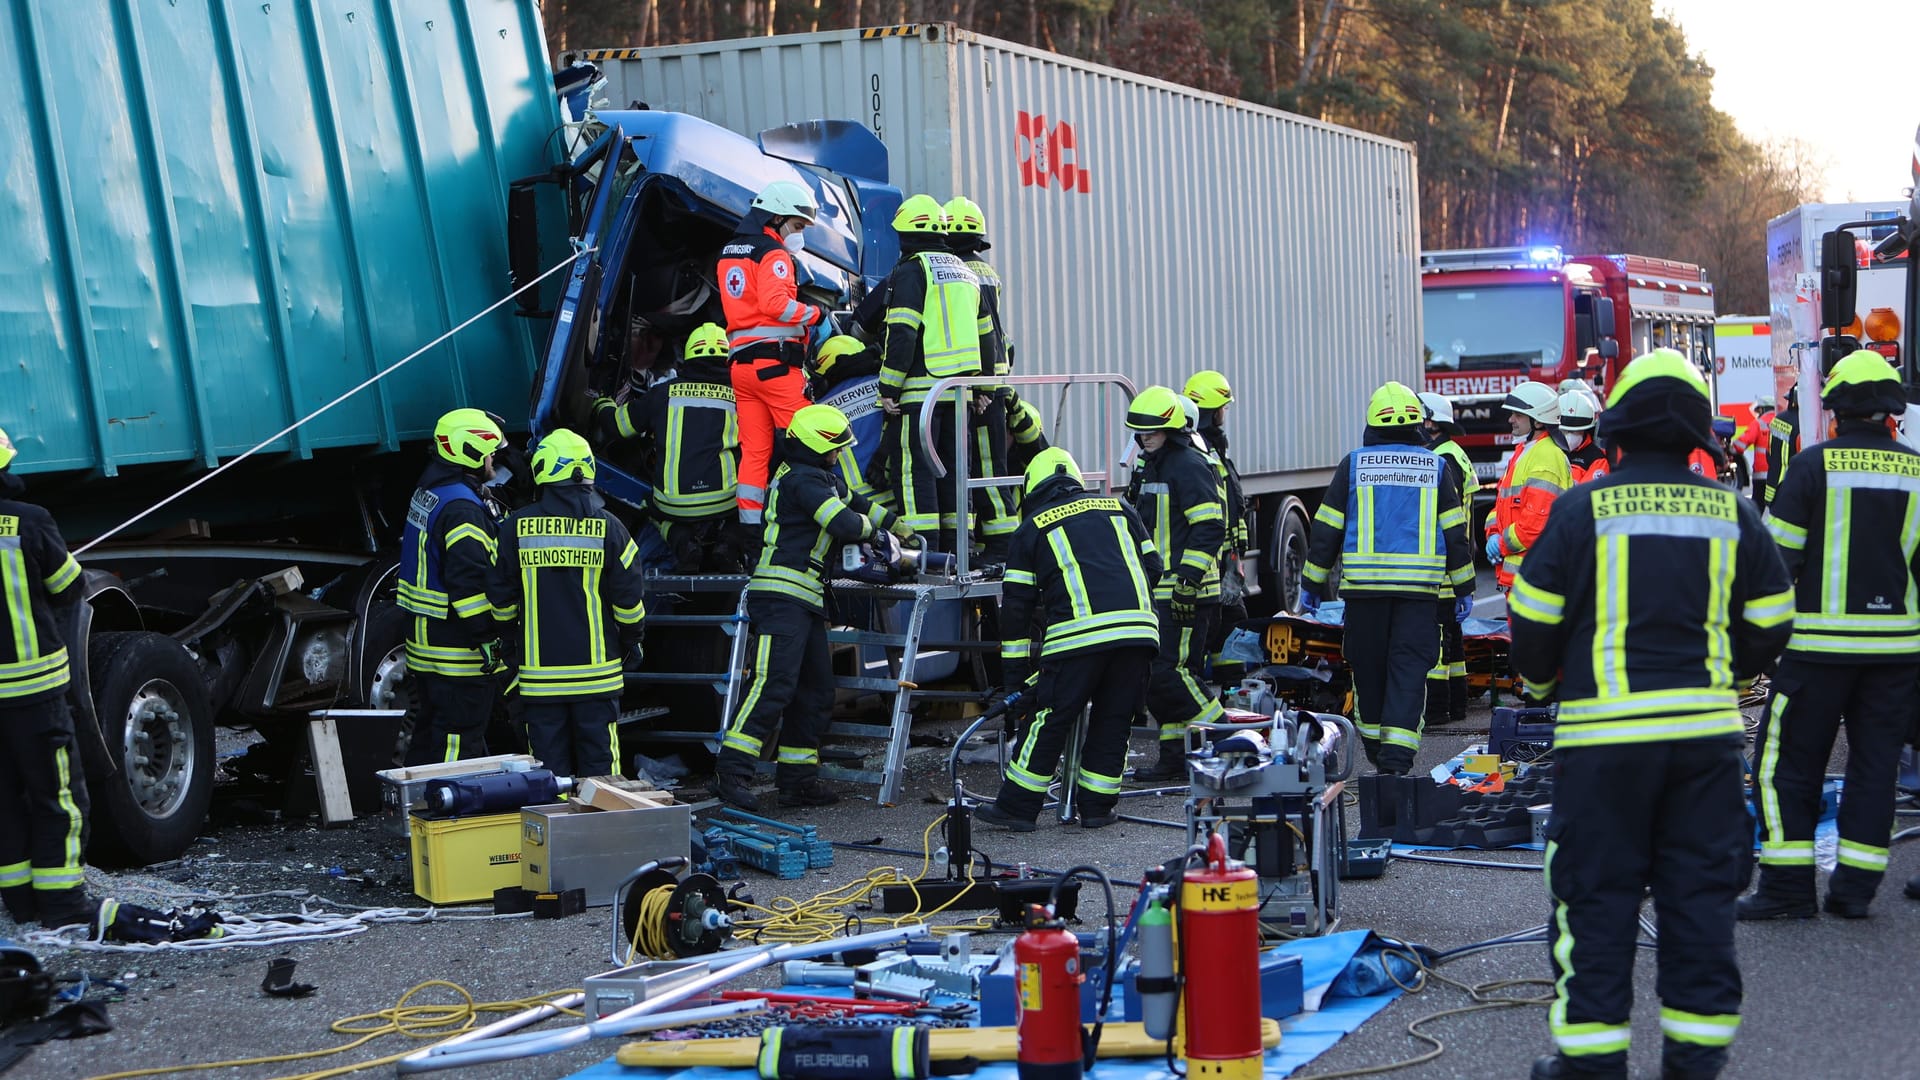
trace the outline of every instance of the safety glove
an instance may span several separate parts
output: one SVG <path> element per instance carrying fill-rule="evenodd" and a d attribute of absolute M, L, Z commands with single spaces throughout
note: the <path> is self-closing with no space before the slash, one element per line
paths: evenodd
<path fill-rule="evenodd" d="M 509 662 L 505 642 L 498 637 L 480 644 L 479 649 L 482 658 L 481 673 L 489 676 L 506 668 Z"/>
<path fill-rule="evenodd" d="M 1170 601 L 1170 611 L 1176 625 L 1189 626 L 1194 622 L 1199 596 L 1199 582 L 1186 576 L 1180 576 L 1174 581 Z"/>
<path fill-rule="evenodd" d="M 1487 537 L 1485 552 L 1490 564 L 1498 566 L 1504 561 L 1506 554 L 1500 534 L 1496 533 Z"/>
<path fill-rule="evenodd" d="M 637 639 L 627 646 L 623 659 L 623 669 L 629 671 L 639 671 L 643 665 L 645 656 L 644 639 Z"/>
<path fill-rule="evenodd" d="M 903 547 L 912 550 L 923 550 L 925 546 L 925 541 L 904 519 L 896 518 L 889 527 L 888 531 L 899 540 Z"/>
<path fill-rule="evenodd" d="M 1474 605 L 1474 598 L 1471 594 L 1457 597 L 1454 610 L 1454 618 L 1456 622 L 1463 623 L 1471 616 Z"/>
<path fill-rule="evenodd" d="M 1312 615 L 1320 608 L 1321 600 L 1315 591 L 1308 587 L 1302 586 L 1299 592 L 1299 615 Z"/>

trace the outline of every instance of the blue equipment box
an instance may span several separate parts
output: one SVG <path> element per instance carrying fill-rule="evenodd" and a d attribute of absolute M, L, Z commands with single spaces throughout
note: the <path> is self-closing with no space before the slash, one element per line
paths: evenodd
<path fill-rule="evenodd" d="M 980 977 L 979 1022 L 981 1026 L 1013 1026 L 1017 1019 L 1016 991 L 1017 969 L 1009 951 Z M 1081 1022 L 1091 1024 L 1097 1021 L 1100 984 L 1105 974 L 1104 958 L 1105 934 L 1077 933 L 1083 970 L 1087 976 L 1080 982 Z M 1124 983 L 1114 991 L 1112 1007 L 1118 1010 L 1122 992 L 1129 983 Z"/>
<path fill-rule="evenodd" d="M 1297 955 L 1276 950 L 1268 950 L 1260 955 L 1261 1016 L 1279 1021 L 1297 1015 L 1304 1010 L 1303 960 Z M 1125 1021 L 1136 1022 L 1142 1020 L 1142 1002 L 1134 986 L 1139 964 L 1131 960 L 1120 976 Z"/>

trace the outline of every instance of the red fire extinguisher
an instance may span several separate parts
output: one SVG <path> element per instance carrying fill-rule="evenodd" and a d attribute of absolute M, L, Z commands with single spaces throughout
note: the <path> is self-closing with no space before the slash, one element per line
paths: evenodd
<path fill-rule="evenodd" d="M 1042 905 L 1029 906 L 1025 930 L 1014 942 L 1014 957 L 1017 968 L 1017 1067 L 1020 1080 L 1077 1080 L 1084 1075 L 1080 993 L 1082 978 L 1078 939 Z"/>
<path fill-rule="evenodd" d="M 1184 1058 L 1193 1080 L 1260 1080 L 1263 1060 L 1259 974 L 1259 899 L 1256 873 L 1243 864 L 1228 861 L 1224 836 L 1216 832 L 1209 840 L 1204 868 L 1187 870 L 1183 875 L 1178 908 L 1185 1034 Z M 1204 956 L 1204 964 L 1192 962 Z"/>

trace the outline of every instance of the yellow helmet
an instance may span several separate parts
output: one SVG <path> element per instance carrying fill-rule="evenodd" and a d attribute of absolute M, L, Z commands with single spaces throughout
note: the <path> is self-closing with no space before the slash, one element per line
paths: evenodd
<path fill-rule="evenodd" d="M 823 456 L 830 457 L 855 444 L 849 420 L 839 409 L 827 404 L 811 404 L 797 411 L 792 416 L 787 429 L 789 436 L 796 439 L 805 447 Z"/>
<path fill-rule="evenodd" d="M 1125 424 L 1135 431 L 1151 431 L 1160 430 L 1181 431 L 1187 426 L 1187 419 L 1180 395 L 1169 388 L 1155 385 L 1140 392 L 1129 405 Z"/>
<path fill-rule="evenodd" d="M 0 430 L 0 471 L 6 470 L 17 455 L 17 450 L 4 430 Z"/>
<path fill-rule="evenodd" d="M 1186 383 L 1184 389 L 1185 396 L 1194 401 L 1200 409 L 1209 411 L 1221 408 L 1233 401 L 1233 394 L 1230 384 L 1222 373 L 1212 370 L 1203 370 L 1194 374 Z"/>
<path fill-rule="evenodd" d="M 706 323 L 696 328 L 687 338 L 683 353 L 686 360 L 725 359 L 731 354 L 726 330 L 718 324 Z"/>
<path fill-rule="evenodd" d="M 494 419 L 482 410 L 471 408 L 451 410 L 438 419 L 434 433 L 435 448 L 441 459 L 468 468 L 480 468 L 504 442 L 504 434 Z"/>
<path fill-rule="evenodd" d="M 943 208 L 947 223 L 947 233 L 959 235 L 984 235 L 986 231 L 984 215 L 980 207 L 970 199 L 964 196 L 954 196 Z"/>
<path fill-rule="evenodd" d="M 1834 365 L 1822 393 L 1822 403 L 1833 412 L 1853 415 L 1902 414 L 1907 407 L 1898 372 L 1876 351 L 1862 349 L 1845 356 Z"/>
<path fill-rule="evenodd" d="M 1674 389 L 1683 388 L 1695 392 L 1704 400 L 1710 400 L 1709 392 L 1703 376 L 1697 367 L 1678 351 L 1668 348 L 1659 348 L 1632 360 L 1622 372 L 1608 396 L 1607 405 L 1609 409 L 1619 404 L 1624 397 L 1635 388 L 1654 379 L 1671 378 L 1681 384 Z"/>
<path fill-rule="evenodd" d="M 531 467 L 534 481 L 538 484 L 569 482 L 592 482 L 596 475 L 596 462 L 591 448 L 585 439 L 568 429 L 558 428 L 550 432 L 540 441 L 531 458 Z"/>
<path fill-rule="evenodd" d="M 867 349 L 866 343 L 853 335 L 837 334 L 830 337 L 821 346 L 816 356 L 813 366 L 815 372 L 822 375 L 827 374 L 842 359 L 860 354 Z"/>
<path fill-rule="evenodd" d="M 940 234 L 946 231 L 946 215 L 940 204 L 927 194 L 916 194 L 904 200 L 892 223 L 893 230 L 900 233 L 917 233 Z"/>
<path fill-rule="evenodd" d="M 1418 425 L 1424 421 L 1425 409 L 1416 392 L 1398 381 L 1389 381 L 1375 391 L 1370 400 L 1367 413 L 1367 425 L 1375 427 L 1392 427 Z"/>
<path fill-rule="evenodd" d="M 1029 464 L 1024 474 L 1024 487 L 1027 492 L 1032 492 L 1041 484 L 1058 475 L 1067 475 L 1077 484 L 1083 484 L 1082 476 L 1076 462 L 1066 450 L 1058 447 L 1050 447 L 1036 454 Z"/>

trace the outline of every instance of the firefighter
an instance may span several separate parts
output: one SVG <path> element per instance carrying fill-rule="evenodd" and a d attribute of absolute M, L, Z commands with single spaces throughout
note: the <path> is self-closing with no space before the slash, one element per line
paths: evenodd
<path fill-rule="evenodd" d="M 1025 473 L 1024 521 L 1011 542 L 1004 584 L 1003 623 L 1012 629 L 1040 624 L 1039 640 L 1005 640 L 1001 652 L 1009 688 L 1025 687 L 1037 665 L 1033 718 L 1015 743 L 997 799 L 974 809 L 977 820 L 1017 832 L 1032 832 L 1063 749 L 1090 702 L 1091 706 L 1079 769 L 1072 781 L 1080 826 L 1091 829 L 1112 825 L 1120 791 L 1132 716 L 1146 688 L 1147 672 L 1161 639 L 1151 591 L 1163 567 L 1143 523 L 1122 501 L 1085 492 L 1077 465 L 1064 449 L 1052 448 L 1037 454 Z"/>
<path fill-rule="evenodd" d="M 639 667 L 644 633 L 643 585 L 637 547 L 622 522 L 608 511 L 593 485 L 597 464 L 585 439 L 568 429 L 555 429 L 540 441 L 531 459 L 532 479 L 541 492 L 537 501 L 510 514 L 502 528 L 489 598 L 502 629 L 520 624 L 519 694 L 531 752 L 551 770 L 578 778 L 624 772 L 618 737 L 619 700 L 624 688 L 623 667 Z"/>
<path fill-rule="evenodd" d="M 1575 391 L 1561 393 L 1558 401 L 1560 440 L 1568 460 L 1571 482 L 1577 484 L 1601 478 L 1608 474 L 1612 464 L 1594 437 L 1597 421 L 1596 411 L 1589 395 Z"/>
<path fill-rule="evenodd" d="M 1733 443 L 1734 451 L 1743 454 L 1751 453 L 1750 475 L 1753 486 L 1753 498 L 1764 501 L 1769 468 L 1767 453 L 1770 434 L 1770 423 L 1776 409 L 1772 395 L 1762 395 L 1754 400 L 1750 407 L 1753 417 L 1752 422 L 1742 426 Z"/>
<path fill-rule="evenodd" d="M 462 408 L 439 417 L 434 434 L 435 458 L 423 473 L 411 501 L 402 540 L 397 605 L 413 617 L 406 645 L 407 667 L 413 681 L 414 724 L 406 764 L 413 765 L 487 756 L 486 729 L 501 688 L 497 675 L 506 665 L 487 592 L 497 547 L 497 523 L 480 489 L 494 474 L 493 459 L 505 440 L 498 422 L 480 409 Z"/>
<path fill-rule="evenodd" d="M 1428 727 L 1465 720 L 1468 692 L 1462 620 L 1457 617 L 1458 602 L 1451 581 L 1440 587 L 1435 613 L 1441 636 L 1440 660 L 1427 675 L 1425 721 Z M 1453 438 L 1460 430 L 1451 400 L 1438 394 L 1423 392 L 1418 395 L 1425 416 L 1424 431 L 1428 447 L 1447 461 L 1447 483 L 1457 489 L 1464 522 L 1471 523 L 1475 496 L 1481 490 L 1473 464 L 1465 451 Z"/>
<path fill-rule="evenodd" d="M 37 921 L 46 928 L 92 923 L 96 910 L 85 889 L 82 855 L 87 837 L 89 804 L 67 692 L 70 680 L 69 656 L 56 622 L 56 613 L 81 600 L 81 569 L 69 553 L 52 516 L 40 506 L 21 500 L 27 485 L 10 470 L 18 452 L 4 431 L 0 431 L 0 608 L 13 632 L 0 636 L 0 745 L 5 748 L 0 787 L 0 899 L 17 925 Z"/>
<path fill-rule="evenodd" d="M 1516 385 L 1503 401 L 1516 442 L 1487 522 L 1485 548 L 1488 561 L 1495 566 L 1497 583 L 1503 591 L 1509 589 L 1529 547 L 1536 541 L 1545 525 L 1554 499 L 1573 485 L 1568 456 L 1553 436 L 1559 420 L 1559 394 L 1541 382 L 1525 381 Z"/>
<path fill-rule="evenodd" d="M 1245 587 L 1240 568 L 1240 561 L 1249 545 L 1251 528 L 1249 509 L 1237 467 L 1231 459 L 1225 426 L 1226 412 L 1234 400 L 1231 385 L 1222 373 L 1210 369 L 1197 372 L 1186 382 L 1183 393 L 1198 409 L 1196 433 L 1215 457 L 1226 508 L 1226 540 L 1222 555 L 1222 612 L 1210 636 L 1208 650 L 1217 653 L 1231 627 L 1246 619 Z"/>
<path fill-rule="evenodd" d="M 1002 304 L 1005 294 L 1000 276 L 982 253 L 990 248 L 983 212 L 976 202 L 958 195 L 944 206 L 948 247 L 979 281 L 981 314 L 991 329 L 980 338 L 981 373 L 1005 377 L 1011 373 L 1014 348 L 1006 329 Z M 973 436 L 971 470 L 973 477 L 1009 475 L 1007 414 L 1010 387 L 975 394 L 971 425 Z M 1008 541 L 1020 523 L 1019 488 L 993 487 L 978 490 L 972 498 L 985 548 L 984 562 L 1004 562 Z"/>
<path fill-rule="evenodd" d="M 776 785 L 781 806 L 820 806 L 838 802 L 838 796 L 818 780 L 819 742 L 830 722 L 834 698 L 834 678 L 826 631 L 824 564 L 837 556 L 839 545 L 873 540 L 879 532 L 890 532 L 911 547 L 921 540 L 891 512 L 850 491 L 834 462 L 855 443 L 847 417 L 832 406 L 815 403 L 796 412 L 787 430 L 782 463 L 775 471 L 769 494 L 763 546 L 747 587 L 747 609 L 755 650 L 749 683 L 722 738 L 716 769 L 716 794 L 727 803 L 751 811 L 759 807 L 749 785 L 766 742 L 778 732 Z"/>
<path fill-rule="evenodd" d="M 1761 489 L 1763 494 L 1759 502 L 1761 509 L 1765 510 L 1787 477 L 1790 461 L 1800 448 L 1798 389 L 1797 385 L 1787 391 L 1785 408 L 1775 413 L 1768 423 L 1769 432 L 1767 454 L 1769 468 L 1767 482 Z"/>
<path fill-rule="evenodd" d="M 1887 419 L 1907 411 L 1899 375 L 1877 352 L 1860 349 L 1834 365 L 1821 399 L 1832 417 L 1832 438 L 1808 448 L 1774 496 L 1768 522 L 1798 588 L 1793 635 L 1771 681 L 1771 698 L 1755 772 L 1763 829 L 1758 888 L 1739 903 L 1741 919 L 1808 918 L 1816 913 L 1814 832 L 1826 769 L 1843 717 L 1847 734 L 1846 776 L 1838 820 L 1838 862 L 1829 882 L 1824 910 L 1846 918 L 1863 918 L 1886 870 L 1900 751 L 1906 739 L 1912 692 L 1920 673 L 1920 563 L 1911 524 L 1920 518 L 1920 456 L 1889 433 Z"/>
<path fill-rule="evenodd" d="M 1337 468 L 1314 519 L 1301 594 L 1303 612 L 1315 611 L 1336 559 L 1342 567 L 1341 593 L 1346 602 L 1343 652 L 1353 676 L 1356 721 L 1368 759 L 1383 774 L 1405 775 L 1411 768 L 1420 746 L 1427 676 L 1442 648 L 1434 604 L 1443 591 L 1453 599 L 1449 619 L 1461 623 L 1471 610 L 1474 574 L 1459 486 L 1450 473 L 1448 459 L 1425 446 L 1425 407 L 1412 389 L 1390 381 L 1375 391 L 1369 402 L 1363 447 L 1350 453 Z"/>
<path fill-rule="evenodd" d="M 680 573 L 743 570 L 750 554 L 737 518 L 736 489 L 740 455 L 740 442 L 735 393 L 730 377 L 727 332 L 711 322 L 695 329 L 685 342 L 682 365 L 674 379 L 654 386 L 636 401 L 616 405 L 610 398 L 596 401 L 596 418 L 603 436 L 612 439 L 644 438 L 650 445 L 651 510 Z"/>
<path fill-rule="evenodd" d="M 805 366 L 815 329 L 824 327 L 826 316 L 820 307 L 799 300 L 795 255 L 804 248 L 803 231 L 815 221 L 819 210 L 810 191 L 799 182 L 785 180 L 770 182 L 756 196 L 738 231 L 721 250 L 716 270 L 731 352 L 731 379 L 737 404 L 741 459 L 735 496 L 740 521 L 757 527 L 763 521 L 765 491 L 778 431 L 784 430 L 793 413 L 807 404 Z"/>
<path fill-rule="evenodd" d="M 1050 444 L 1045 437 L 1041 415 L 1035 406 L 1015 396 L 1009 401 L 1008 430 L 1012 441 L 1009 450 L 1009 467 L 1024 471 L 1038 453 L 1048 448 Z"/>
<path fill-rule="evenodd" d="M 954 485 L 958 470 L 949 469 L 946 478 L 937 478 L 921 447 L 920 407 L 934 383 L 944 378 L 982 374 L 982 340 L 990 340 L 994 326 L 982 310 L 980 280 L 946 246 L 944 209 L 928 195 L 915 195 L 904 201 L 893 222 L 903 254 L 886 284 L 886 306 L 878 402 L 890 419 L 888 430 L 891 443 L 875 456 L 885 461 L 886 488 L 898 513 L 915 532 L 938 533 L 943 550 L 953 551 L 962 507 Z M 946 455 L 954 444 L 954 407 L 949 400 L 936 406 L 933 415 L 934 443 Z"/>
<path fill-rule="evenodd" d="M 1553 750 L 1557 765 L 1545 863 L 1552 902 L 1550 959 L 1558 978 L 1548 1024 L 1558 1052 L 1534 1062 L 1533 1078 L 1626 1077 L 1639 910 L 1650 885 L 1659 927 L 1663 1078 L 1702 1080 L 1719 1075 L 1738 1026 L 1742 984 L 1734 952 L 1735 909 L 1753 837 L 1744 798 L 1740 690 L 1773 661 L 1793 628 L 1792 584 L 1756 510 L 1730 490 L 1692 474 L 1685 457 L 1714 440 L 1707 386 L 1697 368 L 1678 352 L 1661 348 L 1628 364 L 1612 391 L 1600 428 L 1622 457 L 1610 476 L 1578 487 L 1555 505 L 1551 522 L 1530 550 L 1511 590 L 1512 660 L 1533 697 L 1560 694 Z"/>
<path fill-rule="evenodd" d="M 1126 418 L 1142 454 L 1127 497 L 1151 536 L 1164 564 L 1153 591 L 1159 626 L 1159 650 L 1151 665 L 1146 702 L 1158 725 L 1158 757 L 1155 766 L 1136 775 L 1141 780 L 1185 780 L 1185 729 L 1193 722 L 1218 722 L 1225 713 L 1201 683 L 1211 622 L 1218 617 L 1219 555 L 1226 538 L 1225 511 L 1217 470 L 1205 452 L 1193 444 L 1182 396 L 1163 386 L 1149 386 L 1130 402 Z"/>

